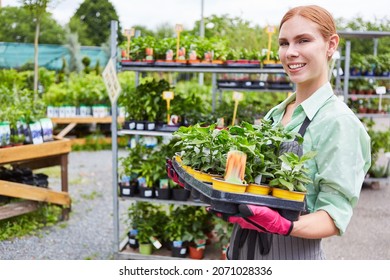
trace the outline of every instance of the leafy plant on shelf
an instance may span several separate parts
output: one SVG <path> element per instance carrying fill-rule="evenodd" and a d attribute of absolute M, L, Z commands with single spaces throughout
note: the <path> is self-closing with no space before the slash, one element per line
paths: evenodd
<path fill-rule="evenodd" d="M 130 227 L 138 230 L 137 238 L 140 244 L 151 243 L 150 238 L 154 237 L 158 239 L 162 237 L 162 233 L 163 235 L 161 224 L 167 223 L 168 217 L 162 207 L 148 202 L 136 202 L 131 205 L 128 209 L 128 217 L 130 221 Z"/>
<path fill-rule="evenodd" d="M 212 222 L 214 226 L 213 230 L 214 234 L 216 237 L 217 241 L 214 245 L 219 249 L 223 248 L 223 247 L 228 245 L 230 241 L 230 237 L 232 233 L 233 229 L 233 224 L 226 221 L 214 215 L 212 219 Z"/>
<path fill-rule="evenodd" d="M 168 222 L 163 225 L 164 239 L 167 242 L 179 241 L 186 242 L 190 241 L 190 237 L 188 234 L 188 229 L 190 222 L 188 218 L 189 210 L 190 212 L 192 206 L 182 205 L 174 205 L 170 205 L 168 210 L 169 216 Z"/>
<path fill-rule="evenodd" d="M 281 168 L 274 173 L 275 178 L 269 182 L 271 186 L 291 191 L 306 192 L 305 184 L 313 183 L 311 179 L 307 174 L 308 170 L 304 167 L 304 163 L 311 159 L 315 157 L 316 153 L 315 151 L 311 151 L 304 154 L 300 157 L 296 153 L 289 152 L 282 154 L 279 158 L 281 161 Z"/>
<path fill-rule="evenodd" d="M 213 226 L 212 222 L 212 215 L 208 212 L 206 211 L 205 207 L 191 207 L 190 209 L 189 207 L 188 220 L 188 231 L 189 241 L 197 244 L 197 240 L 205 240 L 207 237 L 206 233 L 211 231 Z"/>
<path fill-rule="evenodd" d="M 141 84 L 136 87 L 135 93 L 130 91 L 124 96 L 121 99 L 122 104 L 124 104 L 127 115 L 128 118 L 143 121 L 165 121 L 166 115 L 166 103 L 162 96 L 163 91 L 167 91 L 170 90 L 170 86 L 168 82 L 164 79 L 157 81 L 154 79 L 150 80 L 144 80 Z"/>

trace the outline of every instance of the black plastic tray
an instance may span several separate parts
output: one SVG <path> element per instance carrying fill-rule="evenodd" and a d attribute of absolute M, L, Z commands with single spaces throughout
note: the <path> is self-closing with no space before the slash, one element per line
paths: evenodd
<path fill-rule="evenodd" d="M 185 171 L 173 157 L 172 161 L 172 165 L 178 175 L 180 180 L 184 183 L 184 188 L 191 191 L 192 199 L 198 199 L 203 202 L 210 205 L 210 208 L 215 211 L 233 215 L 238 214 L 238 204 L 248 204 L 266 206 L 277 210 L 285 218 L 292 221 L 296 221 L 302 212 L 305 211 L 305 202 L 281 199 L 268 195 L 259 195 L 247 193 L 237 193 L 225 192 L 213 189 L 211 184 L 199 181 Z"/>

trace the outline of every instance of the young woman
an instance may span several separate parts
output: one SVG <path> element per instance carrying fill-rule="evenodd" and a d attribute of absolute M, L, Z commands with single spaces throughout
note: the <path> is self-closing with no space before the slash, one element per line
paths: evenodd
<path fill-rule="evenodd" d="M 229 217 L 229 222 L 235 223 L 228 253 L 228 259 L 325 259 L 321 246 L 321 239 L 336 235 L 343 235 L 352 216 L 353 208 L 357 203 L 364 178 L 371 162 L 370 140 L 363 125 L 349 108 L 335 96 L 328 80 L 328 64 L 339 43 L 334 20 L 328 11 L 318 6 L 311 5 L 296 7 L 288 11 L 282 19 L 279 28 L 279 55 L 285 71 L 292 82 L 296 84 L 296 92 L 271 110 L 264 118 L 272 119 L 275 125 L 280 123 L 289 131 L 297 131 L 303 126 L 300 132 L 304 137 L 303 152 L 316 151 L 318 155 L 307 164 L 313 184 L 307 186 L 308 192 L 306 197 L 307 213 L 301 215 L 297 221 L 292 222 L 280 216 L 277 211 L 262 206 L 240 205 L 239 209 L 243 217 Z"/>

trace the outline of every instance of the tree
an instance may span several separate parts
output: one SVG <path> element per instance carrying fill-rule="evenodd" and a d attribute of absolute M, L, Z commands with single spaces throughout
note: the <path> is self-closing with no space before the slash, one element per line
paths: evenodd
<path fill-rule="evenodd" d="M 118 21 L 118 40 L 123 41 L 123 35 L 122 35 L 118 16 L 114 7 L 109 0 L 85 0 L 80 6 L 70 20 L 69 27 L 72 32 L 78 33 L 79 39 L 81 45 L 88 45 L 99 46 L 107 41 L 110 36 L 110 24 L 112 20 Z"/>
<path fill-rule="evenodd" d="M 52 1 L 50 0 L 21 0 L 22 3 L 25 8 L 29 9 L 34 18 L 35 22 L 35 26 L 34 49 L 34 100 L 35 100 L 37 96 L 38 86 L 38 75 L 39 77 L 38 68 L 38 47 L 40 31 L 40 27 L 42 18 L 45 13 L 49 3 Z"/>
<path fill-rule="evenodd" d="M 23 7 L 5 7 L 0 9 L 0 42 L 34 43 L 36 27 L 30 23 L 34 21 L 34 17 L 31 12 Z M 42 15 L 40 33 L 40 43 L 49 44 L 61 44 L 64 39 L 64 31 L 61 25 L 58 24 L 53 18 L 51 14 L 46 12 Z"/>

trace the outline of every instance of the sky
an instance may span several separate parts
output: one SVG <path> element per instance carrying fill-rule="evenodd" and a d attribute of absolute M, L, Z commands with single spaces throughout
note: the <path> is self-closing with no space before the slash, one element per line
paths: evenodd
<path fill-rule="evenodd" d="M 232 17 L 239 17 L 250 22 L 261 26 L 272 25 L 277 25 L 285 12 L 291 7 L 300 5 L 315 4 L 322 6 L 330 11 L 335 18 L 341 18 L 350 19 L 360 16 L 367 21 L 373 21 L 376 19 L 390 18 L 390 10 L 388 0 L 365 0 L 361 1 L 351 0 L 275 0 L 271 1 L 259 0 L 203 0 L 203 16 L 206 17 L 213 15 L 222 15 L 226 14 Z M 131 28 L 135 25 L 142 25 L 153 30 L 158 26 L 164 23 L 177 24 L 183 24 L 184 29 L 192 29 L 195 21 L 201 19 L 201 6 L 202 0 L 109 0 L 114 6 L 119 16 L 120 22 L 123 29 Z M 52 13 L 55 19 L 62 25 L 66 24 L 84 0 L 53 0 L 56 5 L 48 10 Z M 0 0 L 3 7 L 20 5 L 18 0 Z"/>

